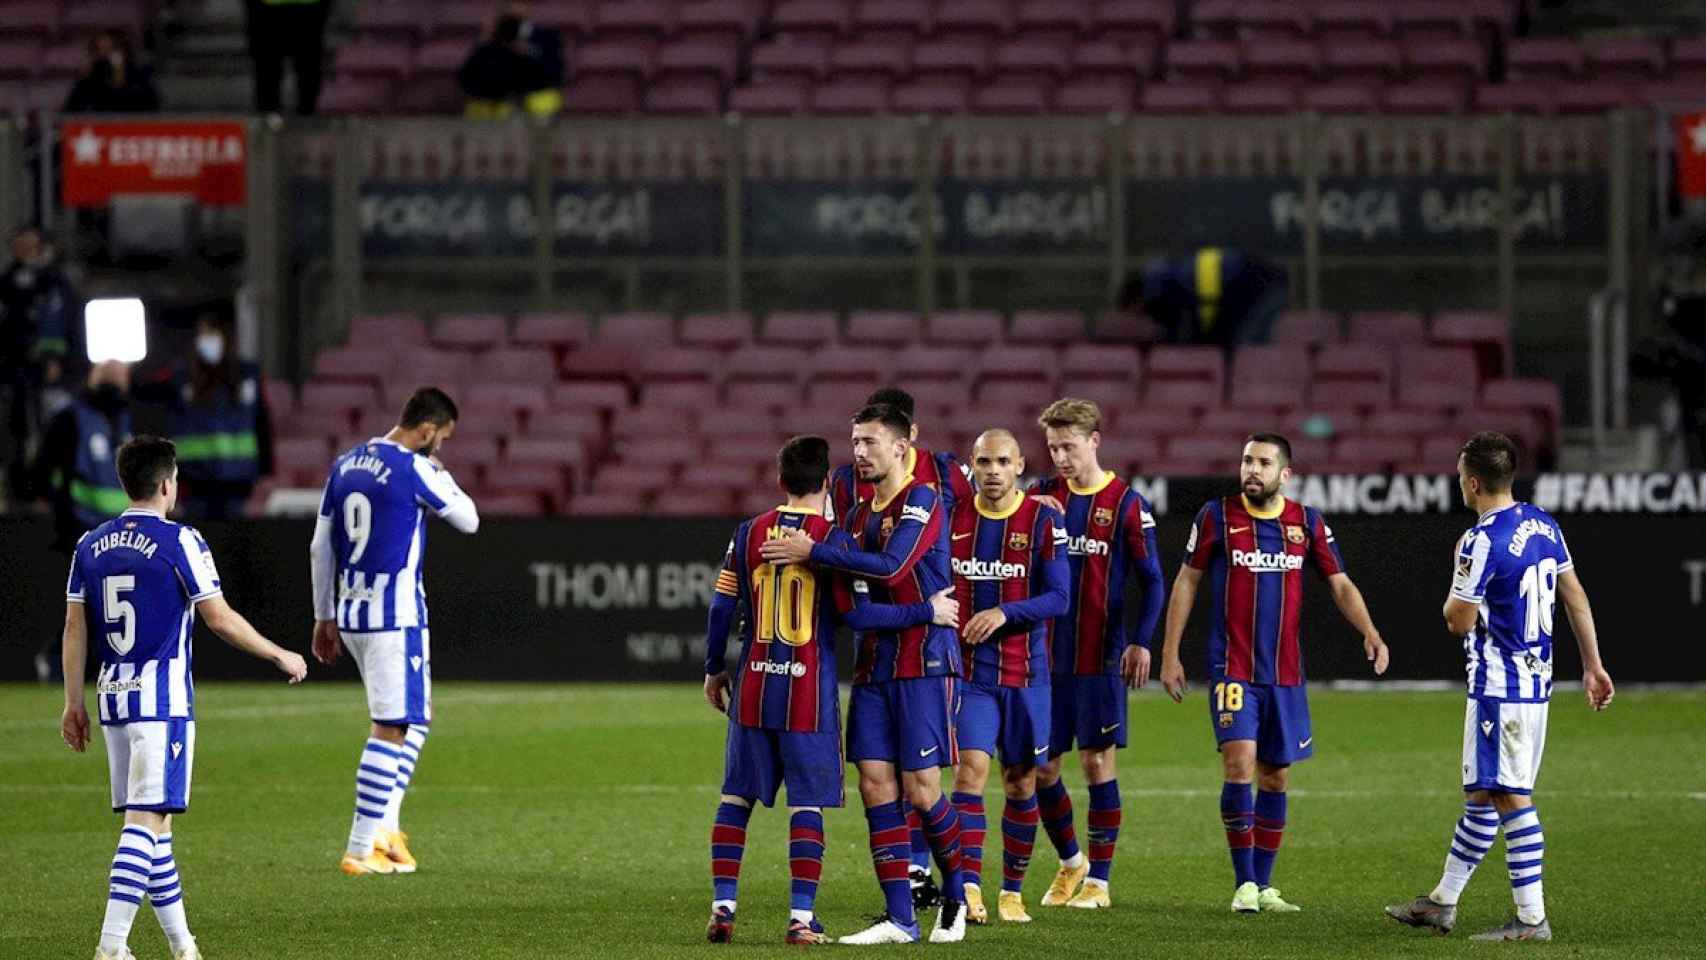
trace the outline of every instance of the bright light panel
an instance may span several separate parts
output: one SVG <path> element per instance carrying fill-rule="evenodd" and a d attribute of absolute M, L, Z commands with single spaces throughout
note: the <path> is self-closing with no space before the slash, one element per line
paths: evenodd
<path fill-rule="evenodd" d="M 147 353 L 145 309 L 140 298 L 106 298 L 89 300 L 85 308 L 85 320 L 87 352 L 90 363 L 117 361 L 135 363 L 142 361 Z"/>

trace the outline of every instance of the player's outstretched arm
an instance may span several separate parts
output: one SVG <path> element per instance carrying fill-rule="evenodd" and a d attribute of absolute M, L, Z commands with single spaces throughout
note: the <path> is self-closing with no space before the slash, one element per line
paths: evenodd
<path fill-rule="evenodd" d="M 1345 618 L 1362 636 L 1366 658 L 1372 663 L 1376 676 L 1384 674 L 1389 662 L 1389 651 L 1373 623 L 1362 594 L 1348 575 L 1343 573 L 1337 573 L 1328 578 L 1328 585 L 1335 604 Z"/>
<path fill-rule="evenodd" d="M 1600 658 L 1596 627 L 1587 594 L 1573 568 L 1558 573 L 1557 592 L 1575 635 L 1583 667 L 1584 690 L 1590 707 L 1595 710 L 1602 710 L 1609 706 L 1614 696 L 1614 685 Z"/>
<path fill-rule="evenodd" d="M 1190 616 L 1203 570 L 1187 564 L 1181 565 L 1168 600 L 1164 632 L 1161 673 L 1160 677 L 1164 690 L 1177 702 L 1181 702 L 1187 686 L 1179 651 L 1184 630 Z"/>
<path fill-rule="evenodd" d="M 235 648 L 259 659 L 265 660 L 284 673 L 292 684 L 300 682 L 306 675 L 306 662 L 301 655 L 284 649 L 258 633 L 248 621 L 228 604 L 222 595 L 215 595 L 197 603 L 196 610 L 213 632 Z"/>
<path fill-rule="evenodd" d="M 64 675 L 64 706 L 61 725 L 62 738 L 71 749 L 83 753 L 89 740 L 90 722 L 86 708 L 84 687 L 87 652 L 87 633 L 85 608 L 81 602 L 68 602 L 62 638 L 62 664 Z"/>

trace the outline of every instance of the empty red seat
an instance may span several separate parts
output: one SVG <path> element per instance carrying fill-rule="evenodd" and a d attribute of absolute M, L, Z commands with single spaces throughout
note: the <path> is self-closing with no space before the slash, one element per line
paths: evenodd
<path fill-rule="evenodd" d="M 1472 8 L 1466 0 L 1405 0 L 1404 3 L 1393 5 L 1393 27 L 1406 38 L 1450 39 L 1470 36 L 1473 32 Z"/>
<path fill-rule="evenodd" d="M 973 393 L 977 411 L 1012 411 L 1025 414 L 1021 416 L 992 416 L 984 413 L 985 426 L 1004 426 L 1015 431 L 1021 438 L 1030 434 L 1029 427 L 1039 411 L 1058 396 L 1051 383 L 1032 379 L 992 379 L 981 382 Z"/>
<path fill-rule="evenodd" d="M 1270 346 L 1244 346 L 1234 355 L 1231 388 L 1231 401 L 1234 405 L 1249 407 L 1282 407 L 1295 406 L 1303 400 L 1310 374 L 1310 360 L 1307 348 L 1300 345 L 1274 345 Z"/>
<path fill-rule="evenodd" d="M 518 319 L 510 342 L 517 346 L 538 346 L 564 349 L 584 344 L 590 339 L 590 321 L 584 313 L 540 313 L 523 313 Z"/>
<path fill-rule="evenodd" d="M 314 372 L 316 377 L 323 380 L 352 380 L 377 382 L 385 377 L 391 370 L 393 355 L 381 349 L 350 346 L 323 349 L 315 355 Z"/>
<path fill-rule="evenodd" d="M 809 381 L 807 385 L 807 402 L 815 408 L 840 410 L 844 418 L 865 404 L 865 400 L 880 384 L 874 376 L 867 380 L 847 380 Z"/>
<path fill-rule="evenodd" d="M 531 417 L 527 426 L 526 435 L 534 437 L 579 439 L 585 444 L 596 443 L 605 432 L 603 413 L 589 405 L 570 409 L 559 407 L 553 398 L 551 409 L 539 415 Z M 463 439 L 459 435 L 458 444 Z"/>
<path fill-rule="evenodd" d="M 1365 346 L 1329 346 L 1321 350 L 1315 361 L 1309 405 L 1322 409 L 1336 410 L 1346 406 L 1385 406 L 1391 403 L 1390 357 L 1384 348 Z"/>
<path fill-rule="evenodd" d="M 1008 75 L 1021 75 L 1051 80 L 1065 76 L 1072 65 L 1071 48 L 1067 45 L 1045 37 L 1032 37 L 1020 36 L 1000 43 L 995 47 L 992 58 L 992 67 L 995 72 Z"/>
<path fill-rule="evenodd" d="M 1466 39 L 1408 43 L 1405 46 L 1405 60 L 1414 76 L 1419 79 L 1448 80 L 1466 84 L 1480 81 L 1485 78 L 1487 71 L 1487 52 L 1477 41 Z"/>
<path fill-rule="evenodd" d="M 1170 84 L 1219 84 L 1238 76 L 1240 72 L 1240 53 L 1236 43 L 1220 40 L 1183 40 L 1169 43 L 1165 57 L 1165 75 Z"/>
<path fill-rule="evenodd" d="M 924 341 L 930 344 L 981 347 L 1000 341 L 1003 335 L 1001 316 L 993 311 L 964 310 L 960 311 L 939 311 L 927 317 L 924 326 Z"/>
<path fill-rule="evenodd" d="M 721 86 L 734 81 L 739 65 L 740 50 L 738 41 L 706 37 L 677 39 L 660 47 L 657 55 L 656 66 L 659 77 L 688 76 L 712 80 Z"/>
<path fill-rule="evenodd" d="M 597 333 L 597 343 L 604 345 L 630 345 L 647 348 L 673 344 L 675 340 L 674 321 L 668 314 L 654 312 L 625 312 L 605 315 L 599 322 Z"/>
<path fill-rule="evenodd" d="M 1254 115 L 1269 115 L 1294 111 L 1298 104 L 1298 92 L 1295 86 L 1283 83 L 1256 82 L 1230 85 L 1222 91 L 1221 100 L 1223 109 L 1228 113 Z"/>
<path fill-rule="evenodd" d="M 1031 347 L 1009 346 L 998 344 L 986 349 L 975 357 L 972 378 L 976 381 L 990 380 L 1001 381 L 1029 380 L 1052 384 L 1056 378 L 1055 357 L 1052 352 Z"/>
<path fill-rule="evenodd" d="M 502 343 L 506 339 L 507 321 L 501 314 L 482 313 L 440 316 L 434 324 L 431 341 L 436 346 L 453 349 L 476 350 L 485 350 Z"/>
<path fill-rule="evenodd" d="M 1092 18 L 1096 34 L 1124 43 L 1141 38 L 1158 40 L 1174 34 L 1177 9 L 1175 0 L 1096 0 L 1092 9 Z"/>
<path fill-rule="evenodd" d="M 334 455 L 324 436 L 300 437 L 280 436 L 273 439 L 273 460 L 277 478 L 288 485 L 308 487 L 319 486 L 325 482 Z"/>
<path fill-rule="evenodd" d="M 350 345 L 369 345 L 389 349 L 426 342 L 425 326 L 419 317 L 413 314 L 394 313 L 362 316 L 353 319 L 349 334 Z"/>
<path fill-rule="evenodd" d="M 824 77 L 829 73 L 831 44 L 827 41 L 808 38 L 787 38 L 766 42 L 753 48 L 750 59 L 754 74 L 766 78 L 796 76 L 814 80 Z"/>
<path fill-rule="evenodd" d="M 488 378 L 517 383 L 548 383 L 555 379 L 556 365 L 553 354 L 548 349 L 530 348 L 499 348 L 482 355 L 473 370 L 482 378 Z"/>
<path fill-rule="evenodd" d="M 1595 80 L 1563 86 L 1559 89 L 1554 99 L 1555 109 L 1559 114 L 1598 114 L 1622 108 L 1633 102 L 1634 92 L 1631 86 L 1618 81 L 1606 81 Z"/>
<path fill-rule="evenodd" d="M 954 77 L 929 77 L 898 85 L 892 91 L 890 105 L 897 113 L 947 115 L 963 113 L 970 109 L 973 80 L 968 76 Z"/>
<path fill-rule="evenodd" d="M 1014 312 L 1007 340 L 1014 343 L 1058 345 L 1083 338 L 1085 331 L 1084 317 L 1076 311 L 1021 310 Z"/>
<path fill-rule="evenodd" d="M 648 494 L 641 490 L 617 488 L 579 492 L 567 503 L 567 513 L 579 516 L 638 516 L 647 513 Z"/>
<path fill-rule="evenodd" d="M 1697 35 L 1674 37 L 1671 42 L 1668 59 L 1670 76 L 1676 81 L 1697 83 L 1706 81 L 1706 36 Z"/>
<path fill-rule="evenodd" d="M 935 11 L 934 24 L 937 30 L 969 33 L 974 32 L 994 36 L 1005 36 L 1013 30 L 1012 6 L 1007 0 L 954 0 L 950 2 L 938 4 Z"/>
<path fill-rule="evenodd" d="M 1364 422 L 1363 428 L 1368 434 L 1400 436 L 1421 440 L 1448 431 L 1452 417 L 1444 410 L 1386 409 L 1372 411 Z"/>
<path fill-rule="evenodd" d="M 1632 36 L 1602 40 L 1587 46 L 1585 50 L 1585 60 L 1590 73 L 1596 78 L 1629 82 L 1644 82 L 1660 78 L 1666 73 L 1666 60 L 1663 47 L 1659 40 L 1648 37 Z"/>
<path fill-rule="evenodd" d="M 549 397 L 551 407 L 555 410 L 608 410 L 624 408 L 629 404 L 630 398 L 627 386 L 620 382 L 609 380 L 580 380 L 559 383 L 551 387 Z"/>
<path fill-rule="evenodd" d="M 1062 30 L 1080 34 L 1089 33 L 1093 22 L 1092 5 L 1088 0 L 1020 0 L 1015 9 L 1014 26 L 1019 32 L 1049 30 Z"/>
<path fill-rule="evenodd" d="M 1277 430 L 1280 418 L 1272 406 L 1241 406 L 1210 408 L 1201 415 L 1195 426 L 1195 431 L 1221 445 L 1222 452 L 1236 449 L 1236 445 L 1228 445 L 1227 439 L 1235 440 L 1240 445 L 1244 437 L 1252 433 Z"/>
<path fill-rule="evenodd" d="M 918 337 L 921 323 L 917 314 L 910 311 L 884 311 L 861 310 L 850 313 L 845 337 L 849 343 L 861 346 L 894 346 L 912 342 Z"/>
<path fill-rule="evenodd" d="M 1112 79 L 1132 84 L 1152 76 L 1156 68 L 1158 44 L 1150 42 L 1138 42 L 1122 44 L 1108 38 L 1099 36 L 1080 41 L 1071 50 L 1071 67 L 1076 76 L 1088 78 Z"/>
<path fill-rule="evenodd" d="M 1507 76 L 1513 80 L 1541 81 L 1568 83 L 1580 77 L 1583 72 L 1585 59 L 1581 45 L 1571 37 L 1540 37 L 1511 40 L 1506 52 Z"/>
<path fill-rule="evenodd" d="M 660 37 L 673 33 L 676 27 L 676 5 L 668 0 L 600 0 L 594 18 L 601 36 L 613 33 Z"/>
<path fill-rule="evenodd" d="M 749 381 L 762 381 L 795 383 L 810 366 L 810 356 L 804 348 L 763 345 L 746 345 L 732 352 L 722 366 L 726 382 Z"/>
<path fill-rule="evenodd" d="M 1159 325 L 1151 318 L 1141 313 L 1135 313 L 1119 310 L 1109 310 L 1102 313 L 1096 320 L 1090 332 L 1091 339 L 1103 342 L 1146 344 L 1158 341 L 1163 336 Z"/>
<path fill-rule="evenodd" d="M 1313 41 L 1299 39 L 1268 39 L 1244 42 L 1242 48 L 1245 75 L 1249 80 L 1285 84 L 1295 87 L 1314 78 L 1320 72 L 1322 64 L 1322 52 Z"/>
<path fill-rule="evenodd" d="M 638 437 L 618 441 L 615 447 L 615 456 L 626 464 L 643 469 L 672 469 L 697 461 L 702 454 L 702 445 L 698 437 L 676 435 Z"/>
<path fill-rule="evenodd" d="M 654 500 L 650 512 L 653 516 L 680 517 L 726 517 L 733 511 L 737 491 L 730 488 L 712 487 L 695 478 L 695 483 L 684 488 L 668 490 Z"/>
<path fill-rule="evenodd" d="M 751 315 L 743 312 L 731 313 L 702 313 L 688 314 L 682 318 L 678 338 L 682 345 L 728 349 L 744 344 L 752 339 L 753 323 Z"/>
<path fill-rule="evenodd" d="M 610 423 L 610 435 L 619 441 L 639 437 L 670 436 L 694 433 L 698 420 L 693 413 L 670 408 L 650 405 L 643 390 L 639 404 L 632 408 L 613 413 Z"/>
<path fill-rule="evenodd" d="M 1545 115 L 1554 111 L 1553 83 L 1538 81 L 1510 81 L 1503 83 L 1491 83 L 1478 85 L 1475 91 L 1475 104 L 1481 111 L 1524 113 Z"/>
<path fill-rule="evenodd" d="M 913 48 L 913 71 L 921 77 L 934 78 L 953 77 L 968 80 L 982 75 L 988 70 L 990 61 L 990 42 L 985 38 L 976 36 L 952 35 L 921 42 Z"/>
<path fill-rule="evenodd" d="M 1481 399 L 1482 406 L 1488 409 L 1522 409 L 1537 412 L 1546 418 L 1548 427 L 1555 430 L 1561 421 L 1562 403 L 1558 384 L 1553 380 L 1542 378 L 1508 378 L 1488 381 L 1482 388 Z"/>
<path fill-rule="evenodd" d="M 685 36 L 720 36 L 749 41 L 759 33 L 765 5 L 758 0 L 691 0 L 680 5 L 678 12 L 678 27 Z"/>
<path fill-rule="evenodd" d="M 644 349 L 638 354 L 638 379 L 643 382 L 660 381 L 698 381 L 709 382 L 714 379 L 721 364 L 721 354 L 715 350 L 693 347 L 657 346 Z"/>
<path fill-rule="evenodd" d="M 1381 472 L 1389 471 L 1394 464 L 1411 461 L 1416 458 L 1418 445 L 1414 437 L 1359 434 L 1339 438 L 1333 445 L 1334 460 L 1379 465 Z"/>
<path fill-rule="evenodd" d="M 1476 351 L 1477 365 L 1483 377 L 1502 376 L 1509 372 L 1511 357 L 1510 321 L 1506 316 L 1495 311 L 1446 311 L 1435 315 L 1431 337 L 1438 344 L 1473 347 Z"/>
<path fill-rule="evenodd" d="M 1087 77 L 1069 81 L 1057 87 L 1054 94 L 1054 106 L 1057 111 L 1070 114 L 1129 114 L 1134 110 L 1137 98 L 1136 82 L 1118 78 Z"/>
<path fill-rule="evenodd" d="M 263 381 L 262 393 L 270 415 L 277 424 L 288 421 L 296 411 L 297 401 L 295 388 L 289 381 L 269 378 Z"/>
<path fill-rule="evenodd" d="M 56 2 L 32 2 L 26 1 L 6 3 L 6 16 L 0 19 L 0 34 L 35 36 L 39 42 L 58 33 L 60 27 L 63 5 Z"/>
<path fill-rule="evenodd" d="M 974 111 L 985 114 L 1040 114 L 1047 110 L 1051 99 L 1052 81 L 1017 77 L 1013 78 L 999 78 L 987 84 L 977 86 L 973 91 L 971 106 Z"/>
<path fill-rule="evenodd" d="M 564 91 L 564 111 L 569 114 L 584 115 L 625 115 L 635 112 L 640 107 L 640 80 L 637 76 L 601 74 L 579 77 Z"/>
<path fill-rule="evenodd" d="M 911 42 L 906 40 L 866 39 L 854 39 L 839 44 L 830 51 L 830 64 L 833 75 L 843 79 L 864 78 L 893 79 L 907 75 L 911 70 Z"/>
<path fill-rule="evenodd" d="M 914 344 L 905 347 L 893 355 L 892 366 L 895 378 L 904 383 L 914 377 L 950 380 L 960 380 L 968 375 L 975 352 L 965 348 L 921 345 Z"/>
<path fill-rule="evenodd" d="M 681 116 L 716 114 L 722 111 L 723 86 L 719 80 L 704 76 L 676 76 L 655 80 L 647 87 L 642 97 L 642 109 L 651 114 Z"/>
<path fill-rule="evenodd" d="M 811 35 L 834 35 L 847 33 L 851 27 L 854 5 L 852 0 L 781 0 L 776 6 L 772 15 L 772 22 L 779 33 L 789 34 L 800 33 Z"/>
<path fill-rule="evenodd" d="M 1427 335 L 1425 322 L 1421 314 L 1413 311 L 1358 311 L 1351 314 L 1349 340 L 1353 343 L 1384 343 L 1401 344 L 1418 343 L 1426 340 Z"/>
<path fill-rule="evenodd" d="M 466 389 L 468 407 L 505 408 L 519 412 L 541 411 L 548 407 L 548 385 L 543 383 L 476 383 Z"/>
<path fill-rule="evenodd" d="M 1396 360 L 1397 370 L 1401 382 L 1405 381 L 1450 383 L 1465 389 L 1471 397 L 1479 387 L 1480 375 L 1474 350 L 1466 347 L 1408 347 L 1398 353 Z"/>
<path fill-rule="evenodd" d="M 737 87 L 729 91 L 728 106 L 731 111 L 759 116 L 781 116 L 802 114 L 807 110 L 810 87 L 809 81 L 795 77 L 779 77 Z"/>
<path fill-rule="evenodd" d="M 1224 381 L 1225 354 L 1219 347 L 1164 344 L 1152 348 L 1147 358 L 1146 377 L 1152 383 L 1158 380 L 1191 380 L 1207 384 L 1217 393 L 1221 391 Z"/>
<path fill-rule="evenodd" d="M 884 344 L 882 348 L 875 346 L 848 346 L 808 353 L 806 377 L 812 380 L 850 380 L 860 382 L 872 382 L 889 376 L 892 365 L 892 344 Z"/>
<path fill-rule="evenodd" d="M 560 366 L 560 372 L 564 379 L 616 380 L 625 379 L 637 373 L 637 363 L 632 349 L 626 346 L 605 346 L 596 345 L 572 351 L 565 356 Z"/>
<path fill-rule="evenodd" d="M 335 58 L 336 69 L 340 75 L 357 76 L 373 75 L 394 78 L 402 77 L 410 72 L 412 61 L 412 46 L 407 42 L 387 41 L 375 39 L 360 39 L 339 46 Z"/>
<path fill-rule="evenodd" d="M 1175 435 L 1167 438 L 1164 448 L 1163 456 L 1165 460 L 1225 464 L 1224 470 L 1229 473 L 1238 460 L 1239 452 L 1238 445 L 1228 443 L 1224 438 L 1193 435 Z"/>
<path fill-rule="evenodd" d="M 1080 380 L 1113 380 L 1135 385 L 1140 380 L 1142 360 L 1137 347 L 1128 345 L 1075 343 L 1068 345 L 1062 353 L 1060 364 L 1061 377 L 1068 392 L 1076 388 Z"/>
<path fill-rule="evenodd" d="M 1378 109 L 1382 92 L 1379 85 L 1340 80 L 1332 84 L 1308 87 L 1301 92 L 1298 102 L 1302 108 L 1324 113 L 1362 113 L 1373 112 Z"/>
<path fill-rule="evenodd" d="M 1346 42 L 1358 42 L 1386 35 L 1392 30 L 1393 4 L 1371 3 L 1366 0 L 1322 0 L 1313 4 L 1311 10 L 1314 30 L 1327 48 Z"/>
<path fill-rule="evenodd" d="M 759 342 L 770 345 L 815 348 L 828 348 L 836 341 L 837 322 L 835 314 L 828 311 L 780 311 L 767 315 L 758 336 Z"/>
<path fill-rule="evenodd" d="M 572 94 L 581 83 L 593 76 L 605 77 L 625 76 L 644 81 L 649 79 L 655 71 L 658 43 L 654 40 L 630 37 L 616 38 L 601 34 L 602 38 L 579 48 L 574 59 L 575 82 L 568 89 Z"/>
<path fill-rule="evenodd" d="M 1147 112 L 1176 114 L 1215 112 L 1220 106 L 1218 85 L 1212 83 L 1169 83 L 1156 85 L 1145 85 L 1140 96 L 1140 107 Z"/>
<path fill-rule="evenodd" d="M 1341 317 L 1331 311 L 1287 310 L 1277 319 L 1272 336 L 1274 341 L 1284 343 L 1296 343 L 1312 346 L 1337 343 L 1341 338 Z"/>
<path fill-rule="evenodd" d="M 302 386 L 298 410 L 306 416 L 348 416 L 374 405 L 377 399 L 375 388 L 371 384 L 335 382 L 309 381 Z"/>
<path fill-rule="evenodd" d="M 1321 49 L 1323 69 L 1326 75 L 1335 80 L 1362 78 L 1384 81 L 1395 79 L 1402 74 L 1404 62 L 1401 49 L 1397 43 L 1383 38 L 1363 39 L 1324 44 Z"/>
<path fill-rule="evenodd" d="M 1157 410 L 1170 410 L 1181 409 L 1197 411 L 1219 406 L 1223 400 L 1217 385 L 1201 379 L 1164 379 L 1150 381 L 1145 386 L 1143 403 L 1145 407 Z"/>
<path fill-rule="evenodd" d="M 872 79 L 829 80 L 814 87 L 810 97 L 810 107 L 813 112 L 826 115 L 876 114 L 886 112 L 889 104 L 890 84 L 886 79 Z"/>

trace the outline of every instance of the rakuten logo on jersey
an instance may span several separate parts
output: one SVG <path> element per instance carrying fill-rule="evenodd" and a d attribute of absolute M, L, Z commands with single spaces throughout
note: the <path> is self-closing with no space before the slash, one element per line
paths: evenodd
<path fill-rule="evenodd" d="M 1068 537 L 1066 542 L 1068 553 L 1075 556 L 1104 556 L 1109 555 L 1111 547 L 1108 541 L 1099 539 L 1093 539 L 1083 535 Z"/>
<path fill-rule="evenodd" d="M 1247 551 L 1235 549 L 1231 551 L 1231 561 L 1233 566 L 1247 569 L 1257 573 L 1287 572 L 1301 569 L 1304 562 L 1303 556 L 1283 553 L 1270 553 L 1259 550 Z"/>
<path fill-rule="evenodd" d="M 802 662 L 796 661 L 792 663 L 754 660 L 750 663 L 749 668 L 752 672 L 783 676 L 802 677 L 806 674 L 806 665 Z"/>
<path fill-rule="evenodd" d="M 1028 576 L 1027 565 L 994 561 L 953 558 L 952 563 L 953 573 L 968 580 L 977 581 L 995 581 L 1011 579 L 1022 579 Z"/>

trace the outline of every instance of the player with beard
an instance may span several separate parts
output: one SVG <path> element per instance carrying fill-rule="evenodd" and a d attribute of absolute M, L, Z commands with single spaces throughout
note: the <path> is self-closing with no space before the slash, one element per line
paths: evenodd
<path fill-rule="evenodd" d="M 1385 673 L 1389 654 L 1358 590 L 1347 574 L 1331 529 L 1317 510 L 1286 499 L 1280 492 L 1291 476 L 1289 442 L 1281 435 L 1258 433 L 1246 439 L 1240 468 L 1241 496 L 1218 498 L 1203 507 L 1195 519 L 1167 609 L 1160 679 L 1169 696 L 1181 702 L 1187 687 L 1178 649 L 1204 572 L 1208 574 L 1211 595 L 1209 644 L 1210 712 L 1225 774 L 1220 808 L 1236 877 L 1231 909 L 1241 913 L 1298 911 L 1271 884 L 1274 861 L 1284 832 L 1289 766 L 1312 755 L 1313 741 L 1304 679 L 1300 626 L 1304 565 L 1311 565 L 1326 580 L 1335 605 L 1362 637 L 1364 652 L 1376 675 Z"/>

